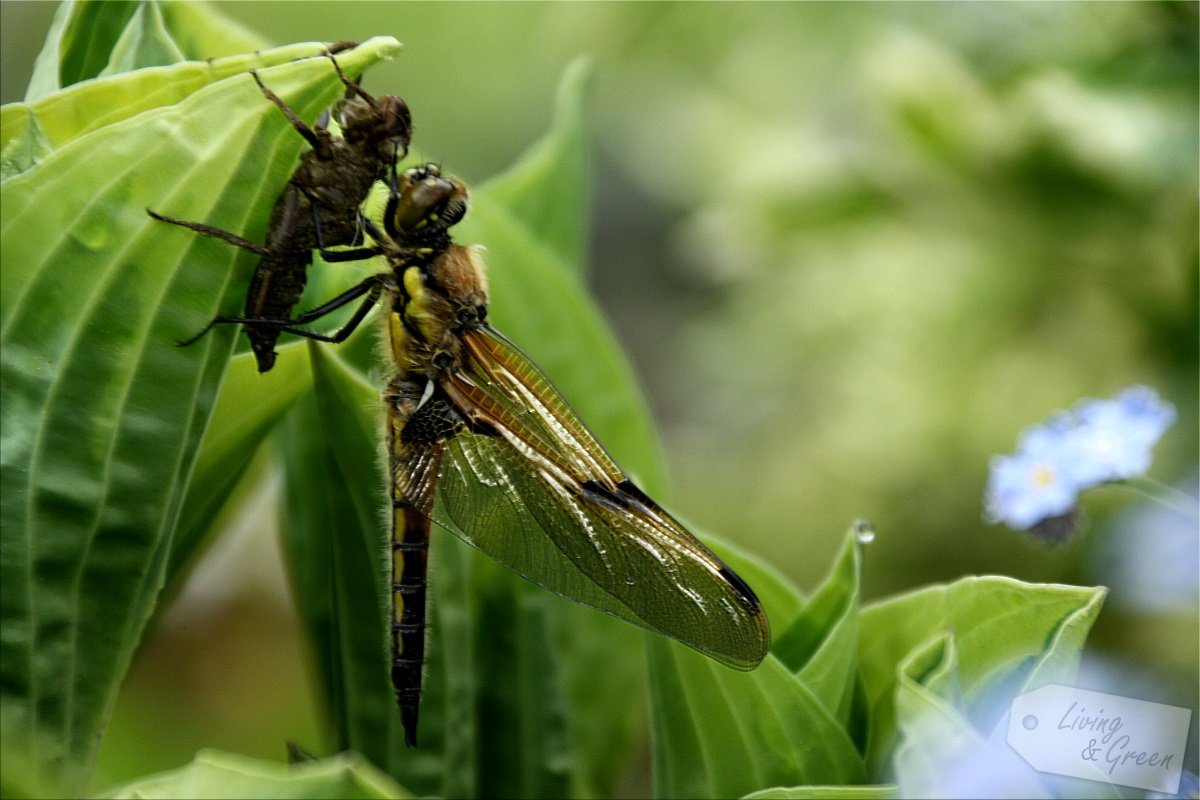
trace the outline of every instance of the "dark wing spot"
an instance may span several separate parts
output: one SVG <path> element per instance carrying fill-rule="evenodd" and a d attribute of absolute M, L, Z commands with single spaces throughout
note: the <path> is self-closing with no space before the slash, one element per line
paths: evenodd
<path fill-rule="evenodd" d="M 406 424 L 401 435 L 401 441 L 406 444 L 423 445 L 433 444 L 453 438 L 464 426 L 461 416 L 444 400 L 435 396 L 413 414 Z"/>

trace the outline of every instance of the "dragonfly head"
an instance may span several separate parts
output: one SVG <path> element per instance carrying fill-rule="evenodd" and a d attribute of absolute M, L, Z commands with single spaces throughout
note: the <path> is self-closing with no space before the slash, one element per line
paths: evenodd
<path fill-rule="evenodd" d="M 464 185 L 455 179 L 442 176 L 436 163 L 406 170 L 396 181 L 388 204 L 385 221 L 389 234 L 395 238 L 424 233 L 444 234 L 448 228 L 460 221 L 465 214 L 468 206 L 468 192 Z"/>

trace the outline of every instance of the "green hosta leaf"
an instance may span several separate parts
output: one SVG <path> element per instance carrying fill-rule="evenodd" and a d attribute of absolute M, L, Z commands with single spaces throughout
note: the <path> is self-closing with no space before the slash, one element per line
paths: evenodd
<path fill-rule="evenodd" d="M 77 2 L 69 0 L 60 4 L 42 50 L 36 60 L 34 73 L 26 94 L 26 101 L 31 102 L 73 85 L 108 74 L 187 60 L 200 61 L 266 49 L 267 42 L 205 4 L 190 2 Z"/>
<path fill-rule="evenodd" d="M 188 60 L 218 59 L 244 53 L 253 53 L 267 49 L 270 43 L 258 33 L 222 13 L 216 4 L 191 0 L 170 0 L 161 4 L 163 19 L 175 43 Z"/>
<path fill-rule="evenodd" d="M 1035 661 L 1022 686 L 1013 695 L 1023 694 L 1052 683 L 1071 684 L 1075 681 L 1086 637 L 1101 609 L 1106 592 L 1103 587 L 1091 589 L 1090 599 L 1067 616 Z M 1097 776 L 1097 780 L 1081 780 L 1051 775 L 1038 775 L 1042 784 L 1050 786 L 1052 794 L 1057 797 L 1095 798 L 1123 796 L 1104 776 Z M 1007 731 L 1007 715 L 997 721 L 991 732 L 989 743 L 993 749 L 1009 749 L 1006 741 Z"/>
<path fill-rule="evenodd" d="M 981 641 L 981 632 L 951 626 L 911 649 L 897 665 L 894 709 L 897 740 L 888 771 L 894 773 L 902 796 L 1012 796 L 1016 797 L 1115 796 L 1110 786 L 1058 778 L 1036 772 L 1006 744 L 1007 713 L 1013 698 L 1030 687 L 1044 685 L 1047 677 L 1071 680 L 1085 633 L 1098 612 L 1103 591 L 1085 589 L 1075 604 L 1048 633 L 1043 644 L 1026 641 L 1023 645 L 1036 653 L 1006 674 L 996 674 L 984 681 L 977 678 L 987 669 L 964 669 L 963 661 L 979 659 L 981 648 L 1003 662 L 1003 642 Z M 1075 587 L 1029 587 L 1049 596 Z M 973 591 L 995 590 L 994 579 L 984 579 Z M 1019 648 L 1021 637 L 995 631 L 996 638 L 1016 639 Z M 972 654 L 961 647 L 964 641 L 971 642 Z"/>
<path fill-rule="evenodd" d="M 247 353 L 232 359 L 202 440 L 174 539 L 166 579 L 169 584 L 192 554 L 242 477 L 262 442 L 282 417 L 284 413 L 311 384 L 311 374 L 298 347 L 280 352 L 272 371 L 264 375 L 258 373 L 254 359 Z"/>
<path fill-rule="evenodd" d="M 865 774 L 860 756 L 842 726 L 794 675 L 771 654 L 753 673 L 733 671 L 679 645 L 655 639 L 649 646 L 656 792 L 661 797 L 736 797 L 766 788 L 779 786 L 862 783 Z"/>
<path fill-rule="evenodd" d="M 963 710 L 958 686 L 959 670 L 954 635 L 946 634 L 913 651 L 899 667 L 896 704 L 900 742 L 896 749 L 893 764 L 901 797 L 1052 797 L 1033 770 L 1002 742 L 991 743 L 975 729 Z"/>
<path fill-rule="evenodd" d="M 848 725 L 855 686 L 858 638 L 858 606 L 861 565 L 861 549 L 855 528 L 848 533 L 841 553 L 830 574 L 819 588 L 813 593 L 801 612 L 773 641 L 772 652 L 798 676 L 844 727 Z"/>
<path fill-rule="evenodd" d="M 6 771 L 20 762 L 42 792 L 71 791 L 84 781 L 117 689 L 162 584 L 186 484 L 235 331 L 217 331 L 190 349 L 173 345 L 203 327 L 218 308 L 224 291 L 241 291 L 244 279 L 232 281 L 234 263 L 248 271 L 254 260 L 218 242 L 149 219 L 147 207 L 259 237 L 303 143 L 277 108 L 265 100 L 248 75 L 211 84 L 172 106 L 152 110 L 69 141 L 36 166 L 0 184 L 2 249 L 0 280 L 0 374 L 3 380 L 2 516 L 0 706 Z M 266 69 L 262 77 L 304 118 L 313 119 L 344 91 L 325 59 L 308 59 Z M 399 43 L 383 37 L 341 56 L 348 70 L 357 72 L 396 51 Z"/>
<path fill-rule="evenodd" d="M 1119 797 L 1120 793 L 1106 781 L 1103 771 L 1097 770 L 1097 782 L 1062 778 L 1034 770 L 1005 742 L 1006 721 L 990 737 L 978 730 L 968 715 L 960 693 L 958 655 L 954 636 L 948 633 L 915 650 L 900 664 L 896 695 L 899 741 L 891 763 L 902 797 Z M 1007 707 L 1009 698 L 996 699 Z"/>
<path fill-rule="evenodd" d="M 826 786 L 815 786 L 776 787 L 751 793 L 744 796 L 744 800 L 894 800 L 900 796 L 896 786 L 890 785 Z"/>
<path fill-rule="evenodd" d="M 297 59 L 321 55 L 327 48 L 322 43 L 304 43 L 206 61 L 191 61 L 127 72 L 78 83 L 30 102 L 8 104 L 0 108 L 0 146 L 2 150 L 3 178 L 8 179 L 44 159 L 55 149 L 86 133 L 130 118 L 145 111 L 172 105 L 210 84 L 257 69 L 284 64 Z"/>
<path fill-rule="evenodd" d="M 577 612 L 544 590 L 521 579 L 475 552 L 466 552 L 473 563 L 471 606 L 475 613 L 475 651 L 477 655 L 477 685 L 479 689 L 480 759 L 479 780 L 482 791 L 498 790 L 505 797 L 566 797 L 578 794 L 572 789 L 579 780 L 580 761 L 572 735 L 570 699 L 564 676 L 570 661 L 559 652 L 559 626 L 568 625 Z M 620 714 L 610 714 L 607 718 L 620 721 Z M 505 733 L 487 738 L 488 731 Z M 454 547 L 466 548 L 455 540 Z"/>
<path fill-rule="evenodd" d="M 117 74 L 141 68 L 165 65 L 184 60 L 185 56 L 166 29 L 159 4 L 155 2 L 139 3 L 133 15 L 113 46 L 107 63 L 100 75 Z"/>
<path fill-rule="evenodd" d="M 1099 614 L 1107 592 L 1103 586 L 1085 589 L 1086 601 L 1081 603 L 1072 611 L 1068 613 L 1036 660 L 1021 688 L 1022 694 L 1052 683 L 1071 683 L 1076 676 L 1087 635 Z"/>
<path fill-rule="evenodd" d="M 193 762 L 179 769 L 144 778 L 102 795 L 111 798 L 219 798 L 284 797 L 297 800 L 327 798 L 331 800 L 368 800 L 372 798 L 406 798 L 414 796 L 357 755 L 345 754 L 321 760 L 288 765 L 212 750 L 199 752 Z"/>
<path fill-rule="evenodd" d="M 862 611 L 859 664 L 870 710 L 869 764 L 873 775 L 878 774 L 895 742 L 897 729 L 896 704 L 897 668 L 912 653 L 952 631 L 957 655 L 957 681 L 967 715 L 976 729 L 990 732 L 1006 709 L 1003 705 L 1035 676 L 1062 674 L 1075 663 L 1083 635 L 1097 612 L 1104 590 L 1058 585 L 1033 585 L 1002 577 L 972 577 L 948 585 L 925 588 L 869 606 Z"/>
<path fill-rule="evenodd" d="M 730 564 L 755 587 L 770 618 L 784 629 L 773 640 L 771 655 L 758 669 L 748 674 L 730 671 L 676 647 L 657 643 L 651 650 L 656 773 L 661 796 L 736 796 L 773 786 L 779 791 L 809 793 L 803 784 L 859 783 L 864 776 L 863 765 L 847 729 L 855 689 L 860 553 L 856 527 L 848 533 L 843 551 L 826 581 L 801 608 L 797 592 L 731 553 Z"/>
<path fill-rule="evenodd" d="M 118 1 L 111 3 L 69 1 L 59 6 L 42 50 L 38 55 L 26 96 L 29 101 L 48 95 L 70 85 L 98 76 L 108 63 L 113 49 L 126 27 L 137 12 L 139 3 Z"/>

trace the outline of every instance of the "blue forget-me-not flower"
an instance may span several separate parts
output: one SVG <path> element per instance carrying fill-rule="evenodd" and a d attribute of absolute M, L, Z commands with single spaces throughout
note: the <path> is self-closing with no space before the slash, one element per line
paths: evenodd
<path fill-rule="evenodd" d="M 1071 518 L 1079 491 L 1109 482 L 1143 475 L 1151 465 L 1151 448 L 1176 419 L 1175 407 L 1161 400 L 1153 389 L 1136 385 L 1107 400 L 1084 399 L 1069 411 L 1054 414 L 1042 425 L 1026 429 L 1021 435 L 1016 452 L 992 459 L 986 495 L 986 518 L 993 523 L 1003 523 L 1016 530 L 1029 530 L 1041 525 L 1058 528 L 1053 521 Z"/>

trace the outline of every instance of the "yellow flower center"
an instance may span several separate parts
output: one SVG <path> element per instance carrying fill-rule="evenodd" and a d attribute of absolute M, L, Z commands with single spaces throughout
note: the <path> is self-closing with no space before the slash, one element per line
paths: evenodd
<path fill-rule="evenodd" d="M 1050 486 L 1055 482 L 1056 474 L 1053 468 L 1049 465 L 1042 464 L 1033 470 L 1032 475 L 1032 480 L 1035 486 L 1039 488 L 1045 488 Z"/>

